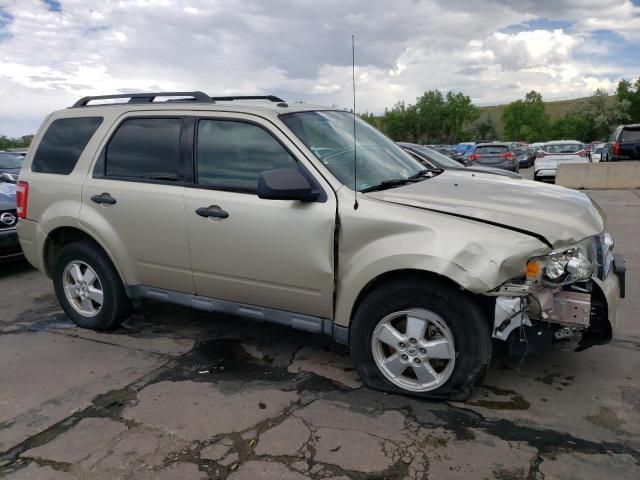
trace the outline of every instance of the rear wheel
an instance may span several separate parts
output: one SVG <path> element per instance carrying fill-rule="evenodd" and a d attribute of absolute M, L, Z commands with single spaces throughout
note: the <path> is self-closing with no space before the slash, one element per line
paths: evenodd
<path fill-rule="evenodd" d="M 491 341 L 487 322 L 482 312 L 471 297 L 454 287 L 417 278 L 390 282 L 371 291 L 356 310 L 350 331 L 350 344 L 353 361 L 362 379 L 370 387 L 379 390 L 417 395 L 422 397 L 461 400 L 466 399 L 483 379 L 491 358 Z"/>
<path fill-rule="evenodd" d="M 99 330 L 109 330 L 115 328 L 130 315 L 131 305 L 119 276 L 106 254 L 96 244 L 86 241 L 78 241 L 67 244 L 61 248 L 54 263 L 53 274 L 54 287 L 59 303 L 69 318 L 79 326 Z"/>

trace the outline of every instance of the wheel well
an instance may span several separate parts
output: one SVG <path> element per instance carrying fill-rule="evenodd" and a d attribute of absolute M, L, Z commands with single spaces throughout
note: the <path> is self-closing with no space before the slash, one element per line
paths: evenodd
<path fill-rule="evenodd" d="M 44 250 L 44 263 L 45 271 L 48 277 L 52 276 L 54 264 L 57 252 L 66 244 L 77 241 L 86 241 L 92 243 L 102 250 L 104 250 L 95 239 L 85 232 L 77 228 L 71 227 L 60 227 L 50 232 L 45 243 Z"/>
<path fill-rule="evenodd" d="M 363 299 L 374 289 L 383 284 L 398 280 L 406 280 L 410 278 L 414 279 L 419 282 L 429 281 L 435 282 L 465 291 L 477 304 L 485 314 L 488 322 L 493 316 L 493 299 L 466 291 L 463 287 L 447 277 L 433 272 L 423 270 L 411 269 L 403 269 L 384 273 L 373 279 L 361 290 L 352 308 L 350 319 L 354 319 L 352 318 Z"/>

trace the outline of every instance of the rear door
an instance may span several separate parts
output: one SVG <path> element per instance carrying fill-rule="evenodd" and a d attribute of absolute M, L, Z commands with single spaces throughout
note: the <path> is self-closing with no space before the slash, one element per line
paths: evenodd
<path fill-rule="evenodd" d="M 328 185 L 317 174 L 315 180 L 323 193 L 316 202 L 260 199 L 256 193 L 258 177 L 262 171 L 281 168 L 298 168 L 309 173 L 312 168 L 296 147 L 267 121 L 254 116 L 221 113 L 213 117 L 199 117 L 195 127 L 193 185 L 185 190 L 185 207 L 194 280 L 197 294 L 201 296 L 328 318 L 332 317 L 334 280 L 334 244 L 336 200 Z M 206 218 L 195 212 L 203 207 L 220 211 L 220 216 Z"/>
<path fill-rule="evenodd" d="M 123 118 L 108 135 L 83 186 L 80 223 L 96 237 L 115 259 L 128 284 L 150 286 L 187 293 L 194 292 L 184 211 L 184 187 L 180 178 L 181 150 L 180 140 L 188 122 L 180 115 L 155 114 L 132 114 Z"/>

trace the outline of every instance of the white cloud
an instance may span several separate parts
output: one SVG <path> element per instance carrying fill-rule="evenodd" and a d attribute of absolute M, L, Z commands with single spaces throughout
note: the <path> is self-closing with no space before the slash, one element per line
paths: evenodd
<path fill-rule="evenodd" d="M 586 95 L 599 86 L 612 90 L 619 77 L 637 75 L 638 63 L 612 61 L 617 45 L 600 40 L 596 32 L 603 29 L 619 33 L 622 43 L 638 38 L 639 9 L 627 0 L 397 0 L 392 4 L 383 0 L 271 0 L 246 0 L 239 2 L 228 0 L 121 0 L 110 2 L 94 0 L 61 0 L 62 12 L 50 12 L 41 0 L 0 0 L 0 133 L 15 135 L 32 132 L 49 111 L 67 106 L 80 96 L 137 90 L 202 90 L 212 94 L 249 93 L 276 93 L 290 99 L 349 106 L 351 101 L 351 34 L 355 32 L 357 45 L 358 109 L 378 112 L 400 100 L 411 102 L 426 89 L 462 90 L 479 103 L 500 103 L 519 98 L 532 88 L 541 91 L 546 98 L 564 98 Z M 567 29 L 540 25 L 520 31 L 505 28 L 544 18 L 572 23 Z"/>

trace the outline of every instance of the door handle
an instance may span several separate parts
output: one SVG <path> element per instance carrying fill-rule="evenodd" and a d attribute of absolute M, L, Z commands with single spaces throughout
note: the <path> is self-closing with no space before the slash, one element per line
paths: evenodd
<path fill-rule="evenodd" d="M 206 218 L 208 217 L 212 217 L 224 219 L 229 217 L 229 213 L 223 210 L 217 205 L 212 205 L 208 207 L 200 207 L 194 212 L 198 215 Z"/>
<path fill-rule="evenodd" d="M 109 193 L 105 192 L 99 195 L 93 195 L 91 198 L 92 201 L 99 204 L 105 204 L 112 205 L 116 203 L 116 199 L 112 197 Z"/>

